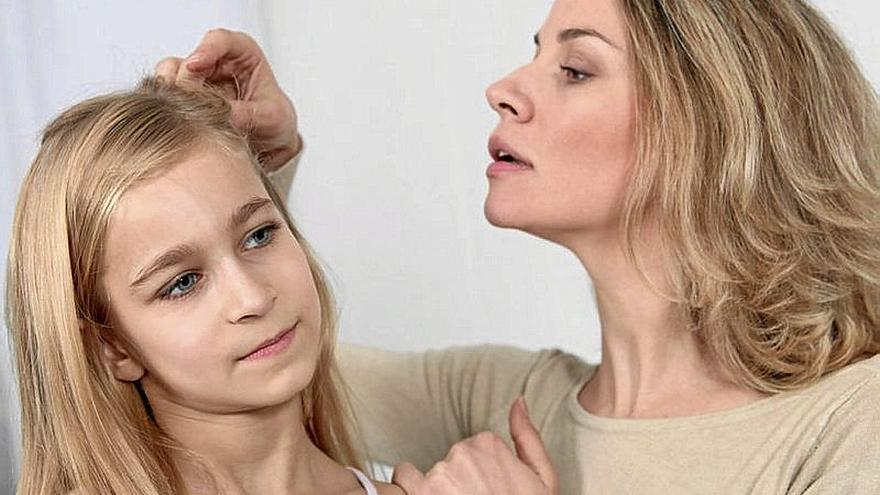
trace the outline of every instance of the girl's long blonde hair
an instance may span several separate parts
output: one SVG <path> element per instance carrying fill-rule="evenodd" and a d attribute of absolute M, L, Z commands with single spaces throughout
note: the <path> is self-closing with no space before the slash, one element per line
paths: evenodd
<path fill-rule="evenodd" d="M 135 495 L 166 495 L 186 492 L 170 455 L 177 446 L 153 423 L 135 384 L 118 381 L 101 361 L 99 339 L 108 329 L 108 301 L 99 284 L 106 228 L 117 201 L 129 186 L 183 160 L 197 145 L 207 142 L 253 157 L 243 136 L 230 125 L 230 107 L 224 99 L 207 90 L 185 91 L 148 78 L 135 90 L 91 98 L 67 110 L 46 127 L 38 153 L 23 183 L 16 212 L 8 262 L 6 323 L 12 335 L 22 407 L 23 464 L 17 493 L 30 495 L 68 492 Z M 320 355 L 313 381 L 303 393 L 306 431 L 318 447 L 341 464 L 359 465 L 349 431 L 349 411 L 335 363 L 335 316 L 331 296 L 320 268 L 290 220 L 283 203 L 260 170 L 264 184 L 307 255 L 318 290 L 323 319 Z"/>
<path fill-rule="evenodd" d="M 825 374 L 880 351 L 880 115 L 876 93 L 825 18 L 801 0 L 688 0 L 622 0 L 634 66 L 637 103 L 638 157 L 623 216 L 630 255 L 635 259 L 635 242 L 647 216 L 659 218 L 678 271 L 672 274 L 673 294 L 707 347 L 745 385 L 769 393 L 806 386 Z"/>

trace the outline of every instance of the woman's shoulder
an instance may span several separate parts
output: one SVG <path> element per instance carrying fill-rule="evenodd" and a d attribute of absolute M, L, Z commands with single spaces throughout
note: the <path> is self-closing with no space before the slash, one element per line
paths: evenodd
<path fill-rule="evenodd" d="M 867 435 L 873 438 L 880 438 L 880 354 L 852 363 L 827 375 L 812 386 L 791 394 L 804 404 L 810 416 L 821 423 L 822 427 L 817 442 L 826 444 L 834 438 L 849 437 L 853 435 Z M 877 453 L 880 454 L 880 444 L 876 444 Z"/>
<path fill-rule="evenodd" d="M 859 494 L 876 493 L 880 483 L 880 444 L 874 440 L 880 437 L 880 354 L 849 365 L 827 376 L 815 385 L 803 391 L 813 408 L 814 416 L 821 421 L 822 426 L 809 455 L 803 464 L 794 486 L 809 487 L 817 493 L 846 493 Z"/>
<path fill-rule="evenodd" d="M 847 406 L 865 410 L 870 410 L 874 417 L 880 420 L 880 354 L 854 363 L 837 373 L 839 377 L 831 377 L 829 381 L 840 388 L 846 395 L 842 407 Z M 878 431 L 880 431 L 880 421 L 878 423 Z"/>
<path fill-rule="evenodd" d="M 822 431 L 820 438 L 839 427 L 842 433 L 850 429 L 849 421 L 866 421 L 872 423 L 871 427 L 880 435 L 880 354 L 850 364 L 826 375 L 813 384 L 798 390 L 780 393 L 775 399 L 771 398 L 767 403 L 776 407 L 787 404 L 786 409 L 790 413 L 812 418 L 814 424 L 820 427 Z M 795 413 L 790 407 L 794 407 L 801 413 Z"/>
<path fill-rule="evenodd" d="M 837 407 L 852 407 L 864 404 L 870 404 L 876 406 L 880 406 L 880 353 L 873 356 L 850 364 L 827 375 L 813 386 L 806 389 L 803 395 L 820 396 L 835 399 L 833 404 Z M 880 415 L 880 407 L 876 409 Z"/>

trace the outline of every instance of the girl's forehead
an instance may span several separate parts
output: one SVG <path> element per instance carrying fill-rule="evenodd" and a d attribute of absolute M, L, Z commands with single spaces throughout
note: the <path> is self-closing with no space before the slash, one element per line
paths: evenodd
<path fill-rule="evenodd" d="M 209 149 L 190 154 L 187 158 L 163 168 L 160 172 L 135 183 L 121 195 L 114 211 L 114 217 L 125 216 L 148 209 L 151 204 L 176 206 L 172 211 L 187 206 L 189 201 L 207 205 L 215 203 L 225 204 L 238 195 L 251 195 L 264 190 L 261 180 L 246 157 Z"/>
<path fill-rule="evenodd" d="M 199 239 L 215 242 L 229 235 L 229 224 L 239 208 L 257 198 L 269 199 L 261 180 L 248 161 L 225 153 L 207 152 L 198 154 L 170 167 L 157 176 L 146 179 L 134 185 L 121 195 L 110 218 L 105 239 L 106 266 L 111 272 L 116 268 L 136 265 L 157 252 L 182 243 L 191 243 Z"/>

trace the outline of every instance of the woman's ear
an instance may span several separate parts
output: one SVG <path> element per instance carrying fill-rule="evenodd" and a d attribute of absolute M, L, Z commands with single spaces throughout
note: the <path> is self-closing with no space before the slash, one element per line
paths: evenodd
<path fill-rule="evenodd" d="M 145 375 L 145 369 L 138 359 L 130 352 L 119 338 L 111 332 L 107 331 L 100 332 L 99 343 L 101 350 L 102 359 L 116 378 L 121 381 L 132 382 L 140 380 Z"/>

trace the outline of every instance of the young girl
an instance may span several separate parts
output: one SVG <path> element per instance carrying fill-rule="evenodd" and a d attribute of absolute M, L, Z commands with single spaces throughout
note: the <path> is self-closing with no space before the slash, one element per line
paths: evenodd
<path fill-rule="evenodd" d="M 135 90 L 92 98 L 69 109 L 49 125 L 20 194 L 9 256 L 7 316 L 15 351 L 22 403 L 23 467 L 18 488 L 20 494 L 86 493 L 91 494 L 402 493 L 390 485 L 372 483 L 353 467 L 360 464 L 348 425 L 348 411 L 333 355 L 335 340 L 332 301 L 320 270 L 241 135 L 231 127 L 229 104 L 207 91 L 187 91 L 147 79 Z"/>

